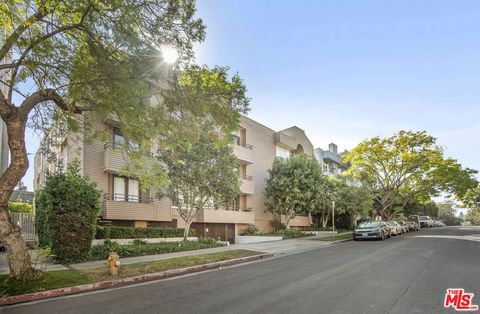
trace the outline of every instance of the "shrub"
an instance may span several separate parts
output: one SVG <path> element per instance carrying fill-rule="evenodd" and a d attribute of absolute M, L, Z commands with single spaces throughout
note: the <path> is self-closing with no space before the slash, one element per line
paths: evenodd
<path fill-rule="evenodd" d="M 140 239 L 134 239 L 132 242 L 133 245 L 144 245 L 148 243 L 147 241 Z"/>
<path fill-rule="evenodd" d="M 115 242 L 105 240 L 103 244 L 93 246 L 91 253 L 91 260 L 102 260 L 108 257 L 109 252 L 116 251 L 121 258 L 139 256 L 151 255 L 168 253 L 186 251 L 222 246 L 213 239 L 206 238 L 199 241 L 166 242 L 158 243 L 153 243 L 134 245 L 136 244 L 121 245 Z"/>
<path fill-rule="evenodd" d="M 250 225 L 246 227 L 243 231 L 243 235 L 256 235 L 254 234 L 258 233 L 258 228 L 254 225 Z"/>
<path fill-rule="evenodd" d="M 32 205 L 30 204 L 19 202 L 9 202 L 8 205 L 8 209 L 10 212 L 27 213 L 32 213 L 33 209 Z"/>
<path fill-rule="evenodd" d="M 278 220 L 274 219 L 275 220 L 270 221 L 270 224 L 273 230 L 273 232 L 279 232 L 281 230 L 285 230 L 286 228 L 286 226 Z"/>
<path fill-rule="evenodd" d="M 98 226 L 97 225 L 95 239 L 124 239 L 147 238 L 162 238 L 183 237 L 184 229 L 174 228 L 142 228 L 126 227 L 108 226 L 104 227 Z M 196 232 L 192 229 L 189 230 L 189 236 L 194 236 Z"/>
<path fill-rule="evenodd" d="M 314 235 L 315 234 L 303 233 L 301 230 L 292 228 L 293 229 L 287 229 L 282 231 L 281 234 L 282 234 L 284 239 L 297 238 L 309 236 Z"/>
<path fill-rule="evenodd" d="M 48 226 L 48 219 L 47 196 L 45 192 L 42 190 L 37 193 L 35 203 L 36 210 L 35 213 L 35 225 L 39 243 L 39 247 L 47 247 L 51 246 L 50 230 Z"/>
<path fill-rule="evenodd" d="M 63 263 L 73 263 L 85 261 L 89 258 L 91 248 L 91 244 L 95 230 L 96 221 L 100 208 L 100 194 L 94 183 L 87 179 L 80 176 L 77 169 L 71 168 L 65 173 L 61 173 L 48 177 L 45 187 L 41 193 L 39 201 L 41 216 L 38 220 L 41 226 L 42 239 L 41 245 L 51 244 L 52 251 L 57 261 Z"/>

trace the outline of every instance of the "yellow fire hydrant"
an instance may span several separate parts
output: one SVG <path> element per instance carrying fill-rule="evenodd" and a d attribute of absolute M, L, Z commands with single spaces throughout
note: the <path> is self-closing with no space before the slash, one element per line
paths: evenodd
<path fill-rule="evenodd" d="M 120 265 L 119 256 L 117 253 L 112 251 L 112 252 L 109 253 L 107 261 L 107 266 L 109 267 L 111 275 L 118 275 L 118 269 Z"/>

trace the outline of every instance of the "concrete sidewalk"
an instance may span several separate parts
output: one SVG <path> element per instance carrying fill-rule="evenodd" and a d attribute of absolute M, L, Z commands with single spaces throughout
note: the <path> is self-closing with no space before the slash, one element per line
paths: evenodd
<path fill-rule="evenodd" d="M 226 251 L 231 250 L 242 249 L 268 253 L 272 253 L 276 255 L 294 254 L 311 250 L 330 245 L 330 242 L 314 241 L 308 240 L 313 237 L 306 237 L 308 238 L 291 239 L 279 241 L 247 244 L 236 244 L 228 246 L 190 251 L 144 256 L 125 258 L 120 259 L 123 265 L 136 263 L 140 262 L 155 261 L 178 257 L 189 256 Z M 59 270 L 65 270 L 70 268 L 79 269 L 87 269 L 101 267 L 105 267 L 105 261 L 94 261 L 83 263 L 70 265 L 67 267 L 63 265 L 50 263 L 44 264 L 38 264 L 37 268 L 48 271 Z M 0 274 L 8 274 L 8 265 L 4 252 L 0 253 Z M 34 256 L 36 252 L 30 251 L 31 255 Z"/>

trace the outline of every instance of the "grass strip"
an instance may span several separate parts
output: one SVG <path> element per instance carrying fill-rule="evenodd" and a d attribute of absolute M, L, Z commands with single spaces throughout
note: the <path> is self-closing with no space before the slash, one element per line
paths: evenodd
<path fill-rule="evenodd" d="M 310 240 L 320 241 L 324 241 L 331 242 L 339 240 L 352 239 L 352 234 L 350 233 L 344 233 L 346 234 L 335 235 L 334 237 L 330 236 L 325 237 L 313 238 Z"/>
<path fill-rule="evenodd" d="M 10 296 L 42 291 L 72 286 L 114 279 L 118 279 L 181 268 L 223 261 L 260 254 L 259 252 L 244 250 L 232 250 L 227 251 L 197 255 L 174 258 L 164 260 L 121 265 L 118 276 L 114 277 L 110 275 L 107 266 L 98 268 L 83 270 L 65 270 L 45 272 L 43 277 L 38 279 L 25 281 L 20 281 L 9 279 L 7 275 L 0 275 L 0 297 Z"/>

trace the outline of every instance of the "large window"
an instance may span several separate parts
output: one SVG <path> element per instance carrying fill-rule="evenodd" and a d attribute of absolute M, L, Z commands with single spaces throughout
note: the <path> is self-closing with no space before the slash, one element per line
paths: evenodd
<path fill-rule="evenodd" d="M 276 157 L 285 158 L 285 159 L 290 158 L 291 154 L 291 151 L 281 146 L 276 146 Z"/>
<path fill-rule="evenodd" d="M 140 193 L 139 184 L 138 180 L 133 179 L 125 177 L 115 176 L 113 178 L 113 200 L 119 201 L 140 202 Z"/>

